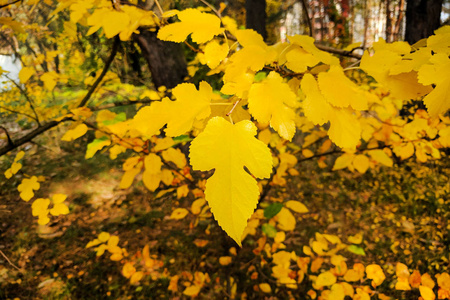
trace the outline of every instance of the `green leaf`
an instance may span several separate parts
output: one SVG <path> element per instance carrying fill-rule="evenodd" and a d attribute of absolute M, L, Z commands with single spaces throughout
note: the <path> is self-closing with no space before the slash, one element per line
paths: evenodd
<path fill-rule="evenodd" d="M 355 254 L 364 256 L 366 255 L 364 249 L 355 245 L 351 245 L 347 247 L 347 250 Z"/>
<path fill-rule="evenodd" d="M 116 123 L 122 122 L 126 120 L 126 115 L 123 111 L 122 113 L 117 114 L 115 118 L 112 120 L 106 120 L 102 122 L 105 126 L 117 124 Z"/>
<path fill-rule="evenodd" d="M 268 219 L 270 219 L 278 214 L 281 210 L 283 206 L 281 203 L 274 203 L 265 208 L 264 213 L 264 217 Z"/>
<path fill-rule="evenodd" d="M 273 238 L 276 236 L 277 231 L 275 227 L 269 224 L 263 224 L 262 226 L 262 230 L 268 237 Z"/>

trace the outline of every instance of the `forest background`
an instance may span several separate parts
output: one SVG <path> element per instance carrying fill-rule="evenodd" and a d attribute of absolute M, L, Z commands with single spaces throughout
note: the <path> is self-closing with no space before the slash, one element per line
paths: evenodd
<path fill-rule="evenodd" d="M 450 34 L 448 1 L 400 0 L 206 1 L 0 0 L 0 42 L 2 90 L 0 96 L 0 165 L 3 175 L 0 185 L 0 299 L 181 299 L 193 297 L 227 299 L 450 299 L 449 201 L 450 93 Z"/>

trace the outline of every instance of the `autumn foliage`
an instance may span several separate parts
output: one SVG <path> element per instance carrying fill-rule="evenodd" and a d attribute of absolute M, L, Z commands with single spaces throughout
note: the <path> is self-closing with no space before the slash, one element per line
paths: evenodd
<path fill-rule="evenodd" d="M 214 231 L 227 253 L 211 253 L 216 260 L 177 270 L 169 266 L 174 263 L 164 251 L 158 253 L 151 243 L 132 247 L 120 231 L 92 230 L 85 247 L 94 261 L 111 261 L 122 277 L 122 283 L 140 290 L 149 285 L 169 297 L 211 295 L 218 288 L 217 297 L 264 297 L 327 299 L 392 299 L 400 296 L 413 299 L 450 299 L 450 277 L 448 273 L 448 250 L 441 232 L 426 240 L 442 239 L 435 244 L 443 260 L 430 268 L 404 261 L 389 262 L 386 253 L 376 255 L 378 227 L 362 224 L 358 232 L 333 231 L 337 226 L 329 215 L 329 225 L 302 232 L 303 223 L 320 221 L 320 207 L 310 207 L 315 199 L 301 196 L 299 178 L 324 174 L 352 179 L 332 187 L 318 181 L 311 184 L 311 195 L 320 191 L 332 197 L 331 202 L 341 197 L 340 189 L 348 188 L 348 202 L 364 198 L 367 210 L 378 216 L 374 223 L 398 224 L 414 237 L 414 224 L 388 204 L 370 202 L 366 193 L 376 195 L 410 164 L 422 170 L 419 178 L 432 178 L 428 164 L 437 165 L 444 170 L 424 192 L 432 191 L 443 220 L 447 218 L 449 196 L 447 155 L 450 144 L 450 26 L 442 27 L 432 36 L 413 45 L 403 42 L 386 43 L 382 38 L 360 56 L 352 54 L 353 44 L 344 49 L 347 57 L 339 57 L 319 49 L 310 36 L 289 36 L 287 42 L 269 45 L 253 30 L 239 28 L 235 20 L 224 15 L 225 5 L 216 10 L 208 6 L 178 10 L 145 11 L 135 3 L 100 0 L 46 0 L 5 7 L 14 17 L 0 17 L 6 36 L 24 46 L 18 50 L 23 66 L 16 81 L 0 70 L 6 77 L 0 99 L 0 113 L 3 121 L 22 127 L 16 137 L 3 124 L 4 141 L 0 146 L 6 184 L 14 186 L 14 197 L 22 199 L 41 229 L 66 220 L 79 209 L 73 202 L 76 196 L 50 188 L 53 176 L 29 164 L 36 152 L 26 145 L 47 133 L 46 139 L 83 152 L 84 160 L 91 161 L 108 157 L 112 175 L 119 173 L 115 192 L 119 194 L 136 190 L 151 196 L 146 200 L 172 199 L 164 219 L 184 225 L 186 232 L 196 230 L 202 235 L 189 242 L 189 249 L 203 253 L 216 240 L 207 237 Z M 146 30 L 156 32 L 160 40 L 184 44 L 189 61 L 189 77 L 172 89 L 125 83 L 118 68 L 111 68 L 114 59 L 126 59 L 126 46 L 138 32 Z M 15 284 L 26 268 L 18 268 L 11 262 L 0 268 L 0 287 Z M 44 20 L 30 22 L 28 16 L 41 5 L 46 7 Z M 365 178 L 369 192 L 350 186 Z M 403 192 L 397 189 L 394 196 L 406 199 L 417 191 Z M 407 175 L 401 179 L 418 189 L 422 186 Z M 449 227 L 438 217 L 439 231 Z M 350 217 L 365 214 L 358 206 Z M 143 225 L 134 231 L 137 236 L 145 230 Z M 227 270 L 234 270 L 240 277 L 227 274 Z M 102 61 L 100 52 L 110 48 Z M 365 232 L 373 229 L 373 238 Z M 310 163 L 304 170 L 301 163 Z"/>

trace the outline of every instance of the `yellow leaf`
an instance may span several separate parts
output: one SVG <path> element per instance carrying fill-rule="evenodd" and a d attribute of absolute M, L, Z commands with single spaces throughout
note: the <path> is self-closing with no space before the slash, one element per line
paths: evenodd
<path fill-rule="evenodd" d="M 19 78 L 22 83 L 26 83 L 29 79 L 32 76 L 36 73 L 35 69 L 31 67 L 24 67 L 20 70 L 19 74 Z"/>
<path fill-rule="evenodd" d="M 122 269 L 122 273 L 126 278 L 130 278 L 136 271 L 136 270 L 132 263 L 128 262 L 126 263 L 125 263 Z"/>
<path fill-rule="evenodd" d="M 326 272 L 319 274 L 318 278 L 317 276 L 316 284 L 319 288 L 324 286 L 328 286 L 332 285 L 336 283 L 336 276 L 332 273 L 330 271 L 326 271 Z"/>
<path fill-rule="evenodd" d="M 115 247 L 117 246 L 119 241 L 119 237 L 117 236 L 110 236 L 107 243 L 108 247 Z M 115 251 L 110 251 L 113 252 Z"/>
<path fill-rule="evenodd" d="M 309 211 L 306 206 L 302 203 L 298 201 L 290 200 L 286 202 L 285 206 L 290 209 L 294 211 L 294 212 L 301 213 L 305 213 L 309 212 Z"/>
<path fill-rule="evenodd" d="M 221 266 L 222 265 L 225 266 L 230 264 L 232 261 L 232 260 L 231 256 L 223 256 L 219 258 L 219 262 Z"/>
<path fill-rule="evenodd" d="M 348 241 L 353 244 L 359 244 L 361 243 L 363 239 L 363 234 L 361 233 L 359 233 L 353 236 L 349 236 L 348 238 Z"/>
<path fill-rule="evenodd" d="M 407 143 L 393 148 L 394 153 L 403 160 L 404 160 L 410 157 L 414 154 L 414 147 L 413 143 Z"/>
<path fill-rule="evenodd" d="M 328 132 L 330 138 L 338 147 L 344 148 L 355 149 L 359 142 L 361 137 L 361 126 L 359 121 L 352 111 L 348 109 L 333 109 L 332 113 L 330 113 L 330 128 Z"/>
<path fill-rule="evenodd" d="M 48 213 L 48 207 L 50 204 L 50 200 L 48 199 L 39 198 L 35 200 L 32 205 L 32 215 L 34 216 L 47 215 Z"/>
<path fill-rule="evenodd" d="M 430 288 L 433 289 L 435 285 L 435 283 L 431 277 L 428 273 L 426 273 L 421 276 L 421 284 Z"/>
<path fill-rule="evenodd" d="M 209 68 L 213 69 L 217 67 L 220 63 L 222 61 L 227 57 L 229 50 L 229 48 L 227 44 L 219 44 L 216 40 L 212 40 L 214 41 L 209 42 L 204 49 L 204 55 L 200 56 L 200 60 L 203 64 L 207 64 Z"/>
<path fill-rule="evenodd" d="M 110 238 L 110 234 L 107 232 L 101 232 L 98 237 L 98 240 L 102 242 L 107 242 Z"/>
<path fill-rule="evenodd" d="M 131 277 L 130 280 L 130 284 L 134 284 L 138 282 L 143 278 L 144 274 L 142 271 L 137 271 L 139 272 L 135 272 Z"/>
<path fill-rule="evenodd" d="M 295 229 L 296 224 L 296 220 L 295 218 L 289 210 L 283 207 L 280 212 L 276 215 L 276 218 L 278 222 L 278 228 L 284 231 L 291 231 Z"/>
<path fill-rule="evenodd" d="M 260 285 L 259 283 L 259 287 L 262 292 L 270 294 L 272 291 L 271 286 L 269 284 L 265 283 L 261 283 Z"/>
<path fill-rule="evenodd" d="M 207 240 L 196 239 L 195 241 L 194 239 L 194 243 L 196 246 L 202 248 L 200 247 L 204 247 L 210 242 Z"/>
<path fill-rule="evenodd" d="M 431 288 L 430 288 L 426 286 L 419 286 L 420 295 L 421 295 L 424 300 L 435 300 L 436 297 Z"/>
<path fill-rule="evenodd" d="M 368 157 L 364 155 L 356 155 L 354 158 L 352 163 L 354 168 L 360 173 L 365 173 L 369 167 L 369 162 L 370 162 Z"/>
<path fill-rule="evenodd" d="M 148 190 L 149 189 L 151 191 L 155 191 L 159 186 L 162 178 L 161 173 L 152 174 L 152 173 L 146 170 L 143 173 L 142 179 L 144 184 Z"/>
<path fill-rule="evenodd" d="M 179 275 L 176 275 L 170 278 L 170 282 L 168 288 L 169 291 L 177 292 L 178 290 L 178 285 Z"/>
<path fill-rule="evenodd" d="M 40 182 L 39 184 L 38 179 L 35 175 L 30 178 L 24 178 L 21 183 L 17 188 L 20 193 L 20 197 L 26 202 L 30 200 L 34 195 L 34 191 L 32 190 L 38 190 L 40 187 Z"/>
<path fill-rule="evenodd" d="M 371 264 L 366 267 L 367 278 L 371 279 L 373 280 L 372 285 L 374 285 L 374 287 L 379 286 L 385 279 L 386 278 L 384 273 L 380 266 L 376 264 Z"/>
<path fill-rule="evenodd" d="M 65 215 L 69 213 L 69 209 L 67 205 L 63 203 L 56 203 L 50 211 L 51 214 L 55 216 L 61 215 Z"/>
<path fill-rule="evenodd" d="M 58 78 L 58 74 L 56 72 L 52 71 L 51 72 L 47 72 L 42 75 L 41 74 L 40 80 L 44 82 L 44 84 L 45 88 L 51 91 L 53 90 L 57 83 Z"/>
<path fill-rule="evenodd" d="M 336 107 L 343 108 L 350 106 L 356 110 L 368 110 L 368 105 L 367 100 L 362 90 L 360 90 L 358 86 L 345 76 L 343 69 L 339 66 L 332 66 L 328 72 L 321 72 L 318 76 L 318 82 L 321 92 L 329 103 Z M 339 92 L 336 91 L 336 87 L 339 87 Z"/>
<path fill-rule="evenodd" d="M 331 288 L 331 293 L 329 294 L 328 299 L 339 300 L 344 300 L 346 294 L 345 293 L 344 287 L 340 284 L 333 284 Z"/>
<path fill-rule="evenodd" d="M 256 139 L 257 128 L 252 122 L 244 120 L 233 125 L 220 117 L 213 117 L 208 123 L 204 131 L 193 140 L 190 147 L 190 158 L 193 169 L 205 171 L 215 169 L 213 176 L 208 179 L 206 185 L 206 199 L 216 220 L 223 229 L 240 245 L 242 234 L 249 218 L 255 209 L 258 200 L 259 190 L 255 179 L 244 170 L 244 165 L 256 178 L 268 178 L 272 170 L 272 156 L 270 151 L 264 143 Z"/>
<path fill-rule="evenodd" d="M 88 144 L 86 153 L 85 158 L 88 159 L 93 157 L 97 151 L 98 151 L 111 144 L 111 141 L 107 138 L 98 138 L 100 139 L 96 139 L 92 142 Z"/>
<path fill-rule="evenodd" d="M 181 135 L 191 130 L 194 120 L 201 120 L 206 118 L 211 114 L 210 103 L 213 93 L 211 86 L 204 81 L 200 82 L 198 91 L 193 84 L 187 83 L 183 83 L 176 86 L 172 91 L 173 95 L 177 98 L 175 102 L 167 98 L 162 99 L 162 101 L 156 101 L 138 111 L 133 120 L 133 125 L 141 132 L 147 136 L 152 136 L 159 133 L 160 128 L 167 124 L 167 127 L 165 131 L 168 136 L 173 137 Z M 148 120 L 152 120 L 150 123 Z"/>
<path fill-rule="evenodd" d="M 185 155 L 182 153 L 180 149 L 179 149 L 170 148 L 162 152 L 162 157 L 163 155 L 164 160 L 173 162 L 177 167 L 181 169 L 185 167 L 186 165 L 187 164 Z"/>
<path fill-rule="evenodd" d="M 270 72 L 266 79 L 258 83 L 254 83 L 250 89 L 248 99 L 250 113 L 261 123 L 266 123 L 270 122 L 271 127 L 275 129 L 284 139 L 291 140 L 295 133 L 296 129 L 294 121 L 295 115 L 294 111 L 290 108 L 296 106 L 296 96 L 292 91 L 287 83 L 283 82 L 283 78 L 276 72 Z"/>
<path fill-rule="evenodd" d="M 69 130 L 65 133 L 61 139 L 63 141 L 72 141 L 82 136 L 87 132 L 88 128 L 85 124 L 79 124 L 74 128 Z"/>
<path fill-rule="evenodd" d="M 336 170 L 338 170 L 346 168 L 352 163 L 354 155 L 346 153 L 344 153 L 344 154 L 337 158 L 335 162 L 333 167 L 333 171 Z"/>
<path fill-rule="evenodd" d="M 306 117 L 312 122 L 317 125 L 322 125 L 329 121 L 330 115 L 332 112 L 332 107 L 327 101 L 319 90 L 318 84 L 315 79 L 311 74 L 308 73 L 303 76 L 301 83 L 301 88 L 306 97 L 303 103 L 303 109 Z"/>
<path fill-rule="evenodd" d="M 202 207 L 206 204 L 206 200 L 203 198 L 201 198 L 194 201 L 191 206 L 191 212 L 196 215 L 200 214 L 201 210 Z"/>
<path fill-rule="evenodd" d="M 119 186 L 120 189 L 126 189 L 130 187 L 134 180 L 134 179 L 139 172 L 141 171 L 141 167 L 136 167 L 126 171 L 125 172 L 123 175 L 120 183 Z"/>
<path fill-rule="evenodd" d="M 177 220 L 185 218 L 186 216 L 189 212 L 187 209 L 183 208 L 176 208 L 172 213 L 170 217 L 170 219 L 174 219 Z"/>
<path fill-rule="evenodd" d="M 286 53 L 286 66 L 293 71 L 298 73 L 302 73 L 306 71 L 308 67 L 314 66 L 320 62 L 320 60 L 300 47 L 295 47 Z"/>
<path fill-rule="evenodd" d="M 190 285 L 192 286 L 187 287 L 183 292 L 184 295 L 191 296 L 197 296 L 201 289 L 201 286 L 194 285 Z"/>
<path fill-rule="evenodd" d="M 177 199 L 180 199 L 186 197 L 189 193 L 189 188 L 187 184 L 186 184 L 184 185 L 183 185 L 177 188 Z"/>
<path fill-rule="evenodd" d="M 209 41 L 216 35 L 220 34 L 224 31 L 220 27 L 220 20 L 217 16 L 207 13 L 200 12 L 199 10 L 190 8 L 182 11 L 177 14 L 180 22 L 173 23 L 165 26 L 158 31 L 158 39 L 180 43 L 185 41 L 188 35 L 192 34 L 191 37 L 192 41 L 196 43 L 204 43 Z"/>
<path fill-rule="evenodd" d="M 393 166 L 393 162 L 391 158 L 387 155 L 387 153 L 380 149 L 376 150 L 372 150 L 368 152 L 372 159 L 386 166 L 391 167 Z"/>
<path fill-rule="evenodd" d="M 436 86 L 428 95 L 424 97 L 423 101 L 427 107 L 429 113 L 431 117 L 436 117 L 440 114 L 444 114 L 446 112 L 450 109 L 450 75 L 446 80 L 436 85 Z"/>

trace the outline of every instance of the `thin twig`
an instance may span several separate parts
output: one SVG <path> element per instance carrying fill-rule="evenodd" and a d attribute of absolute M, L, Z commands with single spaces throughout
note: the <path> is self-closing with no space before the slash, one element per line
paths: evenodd
<path fill-rule="evenodd" d="M 36 120 L 34 116 L 29 115 L 29 114 L 17 111 L 3 106 L 0 106 L 0 109 L 4 109 L 5 110 L 19 115 L 23 115 L 33 120 Z"/>
<path fill-rule="evenodd" d="M 35 118 L 33 118 L 38 124 L 40 127 L 41 125 L 39 118 L 35 109 L 32 101 L 25 89 L 24 89 L 17 83 L 7 75 L 4 75 L 7 79 L 11 81 L 19 90 L 21 94 L 25 97 L 31 108 L 35 116 Z"/>
<path fill-rule="evenodd" d="M 161 18 L 164 14 L 164 12 L 158 0 L 155 0 L 155 2 L 160 12 L 161 16 Z"/>
<path fill-rule="evenodd" d="M 184 45 L 185 44 L 193 51 L 197 53 L 204 53 L 204 51 L 200 49 L 197 49 L 195 48 L 186 41 L 184 41 Z"/>
<path fill-rule="evenodd" d="M 21 272 L 23 271 L 19 268 L 9 260 L 9 258 L 4 254 L 2 250 L 0 250 L 0 254 L 4 257 L 9 264 L 19 271 Z"/>
<path fill-rule="evenodd" d="M 222 19 L 221 13 L 212 6 L 211 4 L 204 0 L 200 0 L 201 2 L 207 6 L 221 19 Z"/>
<path fill-rule="evenodd" d="M 13 1 L 13 2 L 2 5 L 0 5 L 0 9 L 14 4 L 18 2 L 20 2 L 23 0 L 17 0 Z"/>
<path fill-rule="evenodd" d="M 101 73 L 97 79 L 91 87 L 88 92 L 82 100 L 78 106 L 78 107 L 82 107 L 86 105 L 87 102 L 101 82 L 108 71 L 118 51 L 119 46 L 120 44 L 120 40 L 118 36 L 116 36 L 114 40 L 114 41 L 110 55 L 105 63 L 105 65 Z"/>
<path fill-rule="evenodd" d="M 309 13 L 307 5 L 306 0 L 301 0 L 303 8 L 307 21 L 309 30 L 309 36 L 313 37 L 313 28 L 311 18 L 309 17 Z"/>

